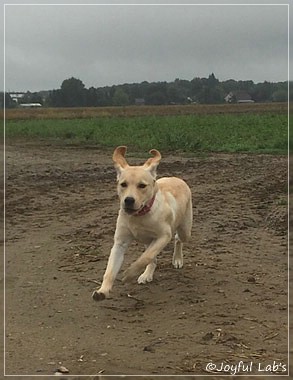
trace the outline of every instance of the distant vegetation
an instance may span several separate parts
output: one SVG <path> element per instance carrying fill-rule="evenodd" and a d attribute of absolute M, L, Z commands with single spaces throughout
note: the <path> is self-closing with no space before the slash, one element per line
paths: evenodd
<path fill-rule="evenodd" d="M 216 104 L 225 103 L 225 98 L 227 94 L 231 93 L 230 102 L 235 102 L 239 101 L 238 95 L 241 94 L 247 100 L 258 102 L 286 102 L 288 98 L 288 82 L 283 82 L 273 83 L 271 82 L 255 83 L 251 80 L 243 81 L 237 81 L 232 79 L 224 81 L 219 81 L 212 72 L 208 78 L 202 78 L 196 77 L 191 80 L 186 80 L 177 78 L 172 82 L 154 82 L 150 83 L 146 81 L 139 83 L 117 85 L 102 87 L 91 87 L 87 89 L 81 80 L 73 77 L 64 80 L 61 85 L 60 89 L 55 89 L 51 91 L 42 91 L 33 93 L 27 92 L 22 99 L 19 99 L 19 103 L 40 103 L 45 106 L 50 107 L 96 107 L 117 106 L 140 105 L 180 105 L 196 103 L 203 104 Z M 6 108 L 17 106 L 9 94 L 5 94 Z M 4 98 L 4 94 L 2 93 L 0 103 L 3 109 Z"/>
<path fill-rule="evenodd" d="M 43 119 L 81 119 L 107 117 L 123 117 L 146 116 L 168 116 L 191 115 L 231 114 L 259 114 L 270 113 L 281 114 L 279 113 L 287 114 L 288 110 L 288 103 L 278 103 L 259 103 L 237 104 L 222 104 L 208 105 L 202 104 L 180 105 L 158 106 L 145 106 L 141 107 L 135 106 L 92 107 L 74 107 L 54 108 L 50 107 L 30 108 L 18 108 L 6 109 L 6 120 Z M 3 111 L 0 110 L 0 117 L 3 118 Z"/>

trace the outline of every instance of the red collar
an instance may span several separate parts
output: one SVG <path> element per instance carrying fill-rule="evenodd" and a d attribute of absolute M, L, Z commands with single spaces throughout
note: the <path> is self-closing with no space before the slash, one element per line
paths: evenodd
<path fill-rule="evenodd" d="M 135 212 L 134 216 L 142 216 L 146 214 L 150 211 L 155 199 L 155 194 L 148 203 L 140 210 L 136 213 Z"/>

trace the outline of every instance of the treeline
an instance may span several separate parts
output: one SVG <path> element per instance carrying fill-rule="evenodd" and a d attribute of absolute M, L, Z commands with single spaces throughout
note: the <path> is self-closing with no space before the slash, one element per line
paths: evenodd
<path fill-rule="evenodd" d="M 229 93 L 233 93 L 230 102 L 237 101 L 236 93 L 243 93 L 253 101 L 258 102 L 284 102 L 288 100 L 288 82 L 281 82 L 275 83 L 267 81 L 255 84 L 252 80 L 244 81 L 238 81 L 231 79 L 224 81 L 219 81 L 212 72 L 208 78 L 195 78 L 191 80 L 176 79 L 172 82 L 154 82 L 150 83 L 146 81 L 139 83 L 117 85 L 102 87 L 91 87 L 87 89 L 81 80 L 73 77 L 63 81 L 59 89 L 46 92 L 32 93 L 28 92 L 21 100 L 22 103 L 40 103 L 45 106 L 54 107 L 88 107 L 111 106 L 124 106 L 137 104 L 156 105 L 179 104 L 199 103 L 202 104 L 217 104 L 226 102 L 225 98 Z M 6 106 L 13 105 L 10 100 L 6 98 Z"/>

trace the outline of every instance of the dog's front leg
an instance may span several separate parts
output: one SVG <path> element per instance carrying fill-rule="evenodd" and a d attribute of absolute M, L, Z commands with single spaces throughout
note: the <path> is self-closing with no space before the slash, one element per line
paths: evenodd
<path fill-rule="evenodd" d="M 122 281 L 127 282 L 133 280 L 136 276 L 140 274 L 147 265 L 153 262 L 162 249 L 169 243 L 172 237 L 171 231 L 166 233 L 158 239 L 152 241 L 152 242 L 141 256 L 125 271 Z"/>
<path fill-rule="evenodd" d="M 116 238 L 110 254 L 108 261 L 107 267 L 104 275 L 102 284 L 100 288 L 95 290 L 92 295 L 93 299 L 97 301 L 103 300 L 108 297 L 111 290 L 113 286 L 114 281 L 120 269 L 123 262 L 124 254 L 127 249 L 130 242 L 130 239 L 126 241 L 122 241 Z"/>

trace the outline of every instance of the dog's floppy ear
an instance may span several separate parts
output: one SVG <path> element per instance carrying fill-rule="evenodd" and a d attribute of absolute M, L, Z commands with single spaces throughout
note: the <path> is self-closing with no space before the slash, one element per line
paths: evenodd
<path fill-rule="evenodd" d="M 115 167 L 117 172 L 117 176 L 119 177 L 122 171 L 129 166 L 125 158 L 126 150 L 127 152 L 127 147 L 125 146 L 120 146 L 116 148 L 113 154 L 114 167 Z"/>
<path fill-rule="evenodd" d="M 149 170 L 153 177 L 156 178 L 156 170 L 159 163 L 161 159 L 161 155 L 159 151 L 155 149 L 153 149 L 148 152 L 154 156 L 150 158 L 144 163 L 143 167 Z"/>

